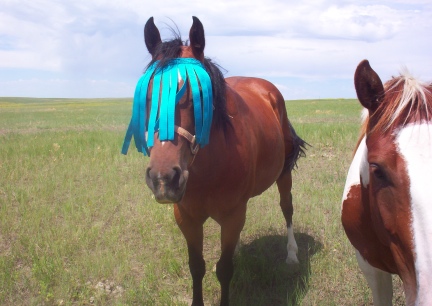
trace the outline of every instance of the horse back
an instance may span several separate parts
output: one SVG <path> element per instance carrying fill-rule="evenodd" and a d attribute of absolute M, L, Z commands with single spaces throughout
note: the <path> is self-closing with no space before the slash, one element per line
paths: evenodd
<path fill-rule="evenodd" d="M 250 77 L 230 77 L 226 79 L 228 86 L 234 90 L 242 97 L 246 104 L 253 106 L 260 109 L 266 108 L 270 107 L 275 115 L 277 120 L 282 123 L 286 116 L 285 102 L 282 95 L 275 85 L 268 81 L 263 79 Z"/>
<path fill-rule="evenodd" d="M 281 131 L 284 145 L 285 161 L 283 171 L 289 170 L 290 171 L 294 168 L 299 157 L 305 156 L 305 152 L 307 143 L 298 136 L 289 120 L 284 99 L 282 95 L 275 85 L 264 79 L 248 77 L 231 77 L 226 79 L 228 85 L 240 95 L 241 95 L 245 103 L 257 110 L 259 116 L 261 116 L 263 108 L 271 109 Z"/>

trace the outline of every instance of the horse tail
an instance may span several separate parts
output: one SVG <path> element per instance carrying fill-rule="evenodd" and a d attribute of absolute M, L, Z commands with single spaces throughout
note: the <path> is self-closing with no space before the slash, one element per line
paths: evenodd
<path fill-rule="evenodd" d="M 306 155 L 307 146 L 311 146 L 309 144 L 297 135 L 294 128 L 290 122 L 288 121 L 290 132 L 292 139 L 292 149 L 291 151 L 286 158 L 284 167 L 283 172 L 287 170 L 292 171 L 292 170 L 297 168 L 297 160 L 301 157 L 305 157 Z"/>

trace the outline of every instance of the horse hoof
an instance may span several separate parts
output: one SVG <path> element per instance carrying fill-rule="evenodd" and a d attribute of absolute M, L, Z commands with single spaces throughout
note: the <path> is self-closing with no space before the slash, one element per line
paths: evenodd
<path fill-rule="evenodd" d="M 289 265 L 298 265 L 299 263 L 299 259 L 298 261 L 297 255 L 295 251 L 290 251 L 289 250 L 288 255 L 286 259 L 286 263 Z"/>
<path fill-rule="evenodd" d="M 298 260 L 294 260 L 287 258 L 286 261 L 287 264 L 290 265 L 299 265 L 299 261 Z"/>
<path fill-rule="evenodd" d="M 300 265 L 298 260 L 297 257 L 293 258 L 292 259 L 289 255 L 286 260 L 286 262 L 288 266 L 288 274 L 291 275 L 296 275 L 300 270 Z"/>

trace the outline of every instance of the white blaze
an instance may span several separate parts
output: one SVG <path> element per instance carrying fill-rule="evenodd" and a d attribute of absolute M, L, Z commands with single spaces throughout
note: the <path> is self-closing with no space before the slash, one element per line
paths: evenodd
<path fill-rule="evenodd" d="M 396 139 L 396 144 L 401 155 L 404 158 L 410 182 L 410 189 L 412 218 L 412 229 L 414 240 L 414 255 L 418 293 L 416 305 L 432 305 L 432 199 L 432 126 L 425 123 L 419 124 L 409 124 L 398 132 Z"/>
<path fill-rule="evenodd" d="M 349 192 L 352 186 L 360 184 L 360 176 L 361 178 L 361 182 L 365 188 L 369 183 L 369 176 L 367 158 L 367 153 L 368 153 L 366 145 L 366 137 L 364 137 L 360 143 L 358 147 L 352 162 L 349 169 L 342 199 L 342 202 L 346 200 Z"/>

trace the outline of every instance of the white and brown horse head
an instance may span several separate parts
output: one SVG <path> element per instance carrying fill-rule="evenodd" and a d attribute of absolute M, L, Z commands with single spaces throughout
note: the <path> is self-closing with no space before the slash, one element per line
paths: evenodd
<path fill-rule="evenodd" d="M 359 64 L 355 73 L 355 86 L 360 103 L 367 109 L 368 115 L 365 121 L 354 158 L 349 171 L 344 191 L 342 207 L 342 223 L 349 239 L 356 249 L 360 265 L 372 289 L 375 305 L 391 303 L 392 294 L 390 273 L 398 274 L 403 282 L 407 305 L 432 305 L 432 130 L 432 85 L 420 83 L 407 73 L 391 79 L 384 84 L 366 60 Z"/>

